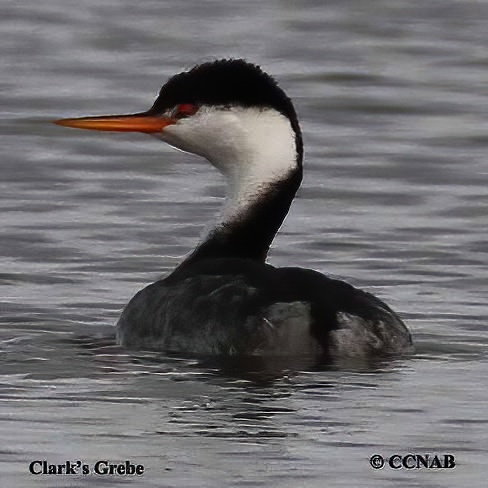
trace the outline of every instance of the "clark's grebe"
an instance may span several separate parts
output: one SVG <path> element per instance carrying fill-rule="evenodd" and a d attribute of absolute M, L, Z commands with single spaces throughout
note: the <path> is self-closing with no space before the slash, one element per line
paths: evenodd
<path fill-rule="evenodd" d="M 268 355 L 313 355 L 321 358 L 370 357 L 395 354 L 410 351 L 412 347 L 410 334 L 399 316 L 379 299 L 344 282 L 330 278 L 316 271 L 296 267 L 276 268 L 265 262 L 270 245 L 285 217 L 302 179 L 303 144 L 299 122 L 292 102 L 274 80 L 257 66 L 244 61 L 231 59 L 205 63 L 172 77 L 162 88 L 153 106 L 146 112 L 130 115 L 63 119 L 55 123 L 70 127 L 109 131 L 132 131 L 148 133 L 181 150 L 202 156 L 223 173 L 228 182 L 228 198 L 219 222 L 197 247 L 169 276 L 148 286 L 136 294 L 125 308 L 117 324 L 117 342 L 129 347 L 211 355 L 237 356 Z"/>

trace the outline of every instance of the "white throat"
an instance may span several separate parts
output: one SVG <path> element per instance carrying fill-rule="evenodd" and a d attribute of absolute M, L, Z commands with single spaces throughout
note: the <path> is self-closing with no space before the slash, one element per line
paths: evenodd
<path fill-rule="evenodd" d="M 285 179 L 298 166 L 295 134 L 287 117 L 270 108 L 218 107 L 201 107 L 196 114 L 165 128 L 159 136 L 162 140 L 184 151 L 200 155 L 208 160 L 228 178 L 228 200 L 223 216 L 224 221 L 242 211 L 256 200 L 263 191 L 271 185 Z"/>

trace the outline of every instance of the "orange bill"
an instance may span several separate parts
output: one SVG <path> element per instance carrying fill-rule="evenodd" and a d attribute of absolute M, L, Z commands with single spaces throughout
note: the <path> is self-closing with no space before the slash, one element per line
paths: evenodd
<path fill-rule="evenodd" d="M 156 133 L 161 132 L 167 126 L 176 123 L 174 119 L 154 116 L 142 113 L 138 114 L 111 116 L 100 116 L 62 119 L 54 121 L 55 124 L 68 127 L 102 131 L 131 132 Z"/>

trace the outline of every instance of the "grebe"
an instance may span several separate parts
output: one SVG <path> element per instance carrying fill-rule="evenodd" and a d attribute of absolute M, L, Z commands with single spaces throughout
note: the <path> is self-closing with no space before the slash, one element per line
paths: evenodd
<path fill-rule="evenodd" d="M 226 59 L 202 64 L 172 77 L 162 88 L 152 107 L 146 112 L 130 115 L 75 118 L 56 121 L 60 126 L 107 131 L 131 131 L 148 133 L 181 150 L 203 156 L 222 173 L 228 180 L 227 202 L 216 226 L 169 276 L 144 288 L 133 297 L 123 311 L 117 325 L 117 342 L 128 347 L 207 355 L 238 356 L 315 356 L 326 359 L 350 357 L 372 357 L 402 353 L 413 349 L 410 333 L 398 315 L 379 299 L 342 281 L 330 278 L 316 271 L 296 267 L 276 268 L 265 262 L 269 248 L 288 211 L 302 178 L 303 143 L 299 123 L 293 104 L 274 79 L 257 66 L 240 59 Z"/>

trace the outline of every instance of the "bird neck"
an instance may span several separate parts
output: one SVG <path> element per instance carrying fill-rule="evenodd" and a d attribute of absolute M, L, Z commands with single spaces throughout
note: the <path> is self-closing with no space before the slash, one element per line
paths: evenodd
<path fill-rule="evenodd" d="M 227 201 L 219 221 L 197 248 L 183 262 L 178 269 L 186 267 L 190 263 L 206 259 L 229 258 L 251 259 L 264 262 L 272 242 L 288 212 L 302 178 L 303 146 L 297 116 L 291 119 L 271 108 L 233 107 L 229 109 L 202 108 L 192 119 L 187 119 L 180 125 L 170 126 L 166 132 L 166 140 L 180 148 L 203 156 L 226 177 L 228 185 Z"/>
<path fill-rule="evenodd" d="M 193 262 L 205 259 L 218 258 L 236 258 L 256 260 L 261 262 L 265 262 L 271 243 L 283 222 L 302 180 L 302 167 L 299 165 L 282 178 L 254 187 L 254 191 L 241 191 L 231 196 L 219 222 L 196 249 L 187 258 L 180 266 Z"/>

